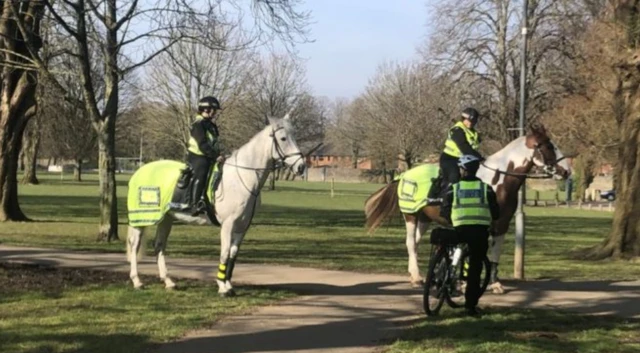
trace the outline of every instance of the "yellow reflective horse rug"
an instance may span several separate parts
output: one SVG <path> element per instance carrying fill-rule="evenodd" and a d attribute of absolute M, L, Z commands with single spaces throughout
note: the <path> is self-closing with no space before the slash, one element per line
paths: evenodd
<path fill-rule="evenodd" d="M 415 213 L 421 210 L 427 203 L 427 197 L 432 184 L 432 180 L 438 176 L 439 170 L 439 166 L 432 164 L 424 164 L 413 168 L 399 175 L 394 179 L 399 181 L 397 190 L 400 210 L 404 213 Z"/>
<path fill-rule="evenodd" d="M 146 164 L 136 171 L 129 182 L 128 196 L 127 201 L 129 226 L 140 227 L 154 225 L 160 222 L 169 210 L 184 208 L 185 205 L 180 205 L 172 204 L 173 195 L 182 170 L 187 166 L 183 163 L 169 160 L 162 160 Z M 214 181 L 214 176 L 218 171 L 218 166 L 216 162 L 213 172 L 209 173 L 208 186 L 206 190 L 206 195 L 210 200 L 214 200 L 214 189 L 212 184 Z"/>

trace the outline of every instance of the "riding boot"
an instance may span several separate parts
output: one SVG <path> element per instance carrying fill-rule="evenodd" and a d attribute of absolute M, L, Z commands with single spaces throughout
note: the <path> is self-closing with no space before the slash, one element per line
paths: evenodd
<path fill-rule="evenodd" d="M 196 216 L 202 213 L 206 208 L 206 204 L 202 195 L 202 191 L 199 185 L 201 180 L 195 180 L 192 191 L 192 196 L 191 200 L 193 201 L 192 208 L 192 216 Z"/>
<path fill-rule="evenodd" d="M 436 178 L 431 179 L 432 183 L 427 196 L 427 200 L 430 204 L 443 201 L 440 195 L 442 190 L 442 184 L 443 180 L 441 176 Z"/>
<path fill-rule="evenodd" d="M 202 198 L 201 197 L 195 204 L 193 208 L 192 216 L 196 216 L 203 213 L 207 211 L 207 206 L 206 201 Z"/>
<path fill-rule="evenodd" d="M 491 262 L 490 282 L 491 283 L 499 282 L 498 281 L 498 263 L 496 262 Z"/>

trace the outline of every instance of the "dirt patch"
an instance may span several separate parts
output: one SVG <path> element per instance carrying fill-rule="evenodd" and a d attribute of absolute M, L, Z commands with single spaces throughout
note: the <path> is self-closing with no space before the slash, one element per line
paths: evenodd
<path fill-rule="evenodd" d="M 94 285 L 126 284 L 129 280 L 127 274 L 115 272 L 82 269 L 66 268 L 57 268 L 49 266 L 36 264 L 8 263 L 0 263 L 0 295 L 14 294 L 33 291 L 40 291 L 50 293 L 60 292 L 66 288 Z M 143 281 L 150 279 L 145 276 L 140 276 Z"/>

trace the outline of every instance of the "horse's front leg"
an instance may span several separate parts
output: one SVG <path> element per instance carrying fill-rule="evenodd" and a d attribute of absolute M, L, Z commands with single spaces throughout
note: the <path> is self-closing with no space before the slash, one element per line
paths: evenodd
<path fill-rule="evenodd" d="M 417 216 L 408 214 L 403 214 L 405 222 L 406 232 L 406 244 L 408 255 L 408 271 L 410 275 L 410 282 L 413 287 L 417 287 L 421 285 L 423 281 L 423 279 L 420 275 L 418 263 L 417 258 L 417 244 L 416 240 L 417 220 Z"/>
<path fill-rule="evenodd" d="M 245 234 L 244 232 L 240 233 L 233 233 L 230 249 L 229 257 L 227 266 L 226 271 L 226 280 L 225 285 L 228 292 L 226 293 L 231 293 L 231 295 L 235 295 L 235 291 L 233 289 L 231 282 L 239 248 L 241 244 Z"/>
<path fill-rule="evenodd" d="M 504 294 L 504 287 L 500 282 L 498 276 L 498 265 L 503 246 L 505 239 L 505 234 L 500 235 L 493 235 L 490 244 L 489 259 L 491 263 L 491 267 L 490 282 L 489 288 L 493 291 L 494 294 Z"/>
<path fill-rule="evenodd" d="M 169 234 L 172 228 L 173 223 L 173 219 L 169 217 L 165 217 L 162 222 L 158 224 L 156 232 L 155 245 L 155 252 L 157 257 L 157 261 L 159 272 L 159 277 L 165 284 L 165 289 L 173 289 L 176 285 L 168 275 L 164 254 Z"/>
<path fill-rule="evenodd" d="M 235 248 L 234 260 L 232 261 L 231 253 L 232 249 L 232 238 L 234 226 L 234 222 L 230 220 L 221 224 L 221 238 L 220 261 L 218 268 L 217 276 L 216 280 L 219 288 L 218 292 L 220 296 L 226 297 L 236 295 L 230 283 L 230 276 L 232 273 L 235 262 L 235 256 L 237 253 L 237 245 Z"/>

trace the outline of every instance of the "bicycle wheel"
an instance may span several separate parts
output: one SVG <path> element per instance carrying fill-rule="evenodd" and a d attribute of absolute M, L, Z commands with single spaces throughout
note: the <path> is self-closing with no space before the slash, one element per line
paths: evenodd
<path fill-rule="evenodd" d="M 447 304 L 453 308 L 459 308 L 464 306 L 465 300 L 465 295 L 467 283 L 467 278 L 469 262 L 469 253 L 467 249 L 462 255 L 458 264 L 455 269 L 456 278 L 457 279 L 450 284 L 451 287 L 447 294 L 446 298 Z M 481 272 L 480 291 L 480 296 L 482 296 L 488 286 L 490 278 L 490 263 L 486 255 L 483 260 L 483 264 Z"/>
<path fill-rule="evenodd" d="M 437 315 L 445 300 L 446 296 L 444 284 L 447 273 L 447 258 L 445 255 L 444 249 L 439 249 L 431 258 L 424 287 L 423 300 L 423 304 L 424 310 L 427 316 Z"/>

